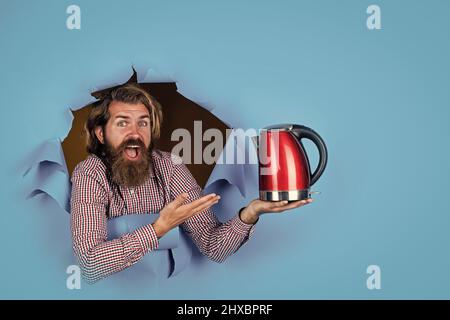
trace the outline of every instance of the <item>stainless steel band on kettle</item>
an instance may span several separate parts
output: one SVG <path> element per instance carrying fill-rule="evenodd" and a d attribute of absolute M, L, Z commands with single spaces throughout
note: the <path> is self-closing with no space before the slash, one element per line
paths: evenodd
<path fill-rule="evenodd" d="M 261 200 L 270 201 L 281 201 L 285 200 L 292 201 L 304 200 L 308 198 L 309 198 L 309 189 L 304 189 L 304 190 L 282 191 L 267 191 L 263 190 L 259 192 L 260 198 Z"/>

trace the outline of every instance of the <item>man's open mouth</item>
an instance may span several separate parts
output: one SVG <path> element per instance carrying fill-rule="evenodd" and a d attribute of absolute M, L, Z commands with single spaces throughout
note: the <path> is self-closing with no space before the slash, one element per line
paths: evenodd
<path fill-rule="evenodd" d="M 136 145 L 130 145 L 126 147 L 125 146 L 124 153 L 128 159 L 133 160 L 138 159 L 140 155 L 140 146 Z"/>

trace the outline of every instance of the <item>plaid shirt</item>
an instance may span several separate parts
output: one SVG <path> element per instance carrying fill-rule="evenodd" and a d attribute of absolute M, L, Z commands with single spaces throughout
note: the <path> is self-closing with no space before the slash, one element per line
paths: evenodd
<path fill-rule="evenodd" d="M 123 215 L 132 214 L 158 213 L 161 209 L 183 192 L 189 193 L 189 202 L 202 197 L 202 190 L 184 164 L 175 164 L 170 153 L 157 150 L 152 150 L 153 170 L 149 178 L 143 185 L 133 188 L 122 187 L 112 182 L 107 168 L 98 156 L 92 155 L 77 165 L 72 175 L 71 216 L 71 228 L 73 243 L 73 248 L 84 276 L 88 282 L 93 282 L 131 266 L 137 262 L 146 254 L 156 249 L 159 243 L 154 229 L 150 223 L 132 232 L 123 235 L 119 238 L 107 241 L 107 220 Z M 242 244 L 246 242 L 254 231 L 254 225 L 250 225 L 241 221 L 238 214 L 226 223 L 220 223 L 211 209 L 207 209 L 186 220 L 180 227 L 187 233 L 202 253 L 212 260 L 218 262 L 222 262 L 230 255 L 239 249 Z"/>

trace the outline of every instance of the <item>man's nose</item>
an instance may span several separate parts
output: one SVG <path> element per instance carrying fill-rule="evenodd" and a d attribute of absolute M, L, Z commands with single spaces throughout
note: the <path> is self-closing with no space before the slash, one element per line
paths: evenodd
<path fill-rule="evenodd" d="M 129 134 L 128 135 L 133 138 L 138 138 L 140 137 L 139 133 L 139 129 L 138 125 L 134 123 L 135 124 L 131 124 L 129 128 L 130 128 Z"/>

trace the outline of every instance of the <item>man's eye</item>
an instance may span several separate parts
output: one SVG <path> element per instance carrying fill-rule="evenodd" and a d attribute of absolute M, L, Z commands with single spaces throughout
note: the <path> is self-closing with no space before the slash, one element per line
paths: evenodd
<path fill-rule="evenodd" d="M 148 126 L 148 122 L 146 121 L 140 121 L 139 124 L 139 126 L 143 127 L 147 127 Z"/>
<path fill-rule="evenodd" d="M 125 127 L 127 123 L 126 121 L 120 121 L 116 124 L 120 127 Z"/>

